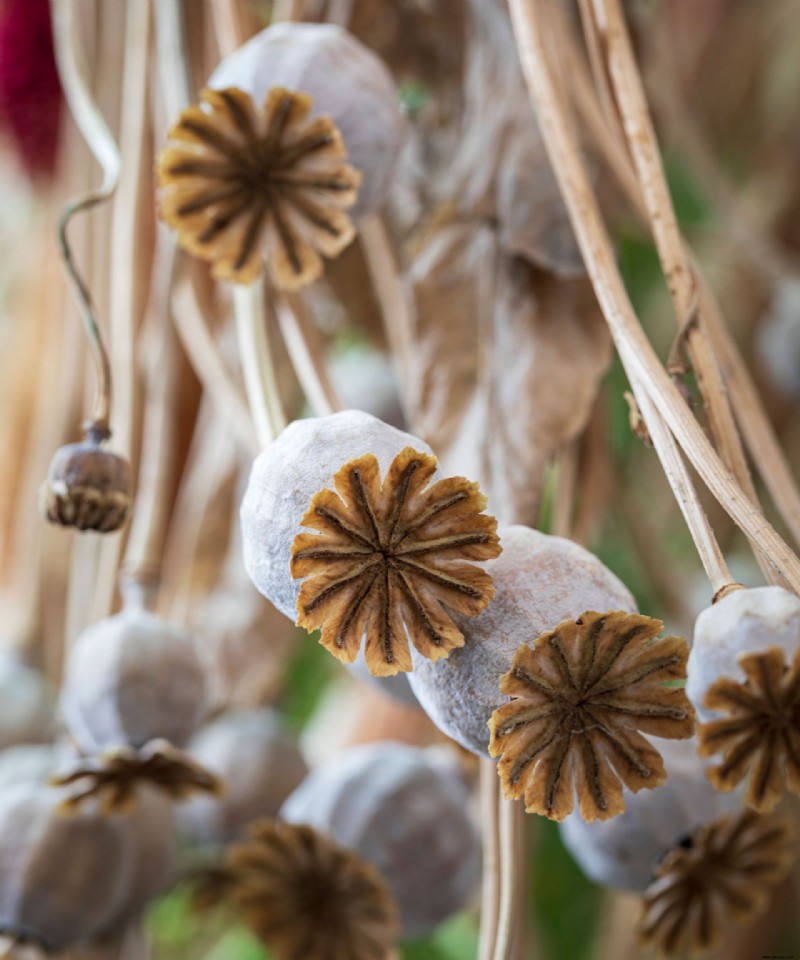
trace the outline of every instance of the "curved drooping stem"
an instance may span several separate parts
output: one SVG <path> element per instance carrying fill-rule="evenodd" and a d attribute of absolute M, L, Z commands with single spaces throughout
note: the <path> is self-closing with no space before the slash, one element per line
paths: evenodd
<path fill-rule="evenodd" d="M 80 61 L 74 0 L 51 0 L 54 42 L 59 76 L 70 111 L 90 150 L 103 170 L 103 180 L 100 186 L 87 192 L 67 205 L 58 222 L 58 242 L 67 273 L 71 281 L 88 339 L 96 372 L 97 386 L 91 420 L 87 427 L 87 437 L 99 441 L 110 437 L 110 414 L 112 387 L 111 366 L 101 331 L 96 320 L 90 292 L 74 260 L 67 233 L 67 227 L 73 216 L 110 199 L 117 186 L 120 170 L 120 153 L 94 99 Z"/>
<path fill-rule="evenodd" d="M 624 366 L 632 382 L 639 382 L 659 409 L 667 425 L 708 488 L 737 524 L 795 589 L 800 591 L 800 561 L 745 495 L 708 440 L 667 373 L 661 365 L 634 312 L 616 262 L 613 246 L 605 225 L 559 89 L 549 63 L 549 46 L 544 24 L 545 4 L 511 0 L 510 7 L 524 72 L 533 103 L 538 113 L 543 139 L 562 193 L 590 278 Z"/>

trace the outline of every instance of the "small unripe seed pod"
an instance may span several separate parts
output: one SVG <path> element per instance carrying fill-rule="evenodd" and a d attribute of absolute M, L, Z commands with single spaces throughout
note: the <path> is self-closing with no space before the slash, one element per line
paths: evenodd
<path fill-rule="evenodd" d="M 91 434 L 89 439 L 61 447 L 56 453 L 51 463 L 48 478 L 41 490 L 42 511 L 50 522 L 84 531 L 90 530 L 102 533 L 114 532 L 122 526 L 127 518 L 132 500 L 131 467 L 125 458 L 106 449 Z"/>
<path fill-rule="evenodd" d="M 59 791 L 45 789 L 35 783 L 26 783 L 7 789 L 0 797 L 0 928 L 10 934 L 38 942 L 46 948 L 59 950 L 105 932 L 114 924 L 130 888 L 134 846 L 133 834 L 126 820 L 115 818 L 105 818 L 89 810 L 66 816 L 60 808 L 63 796 Z"/>
<path fill-rule="evenodd" d="M 94 624 L 79 636 L 69 655 L 61 700 L 64 717 L 71 733 L 82 750 L 89 753 L 124 745 L 139 748 L 153 740 L 163 738 L 177 747 L 185 745 L 197 727 L 205 707 L 205 679 L 201 664 L 189 637 L 182 630 L 147 610 L 132 608 Z"/>
<path fill-rule="evenodd" d="M 345 463 L 370 452 L 377 458 L 382 475 L 387 471 L 393 459 L 407 446 L 430 454 L 430 448 L 419 439 L 386 424 L 369 414 L 350 410 L 323 417 L 298 420 L 290 424 L 254 462 L 241 509 L 245 567 L 256 588 L 293 622 L 297 616 L 297 601 L 302 584 L 290 574 L 291 549 L 294 538 L 302 530 L 302 521 L 312 498 L 318 491 L 333 487 L 333 476 Z"/>
<path fill-rule="evenodd" d="M 789 664 L 800 650 L 800 598 L 777 585 L 757 588 L 733 590 L 712 605 L 703 610 L 696 621 L 693 643 L 688 663 L 688 678 L 686 691 L 696 710 L 700 720 L 707 722 L 719 715 L 704 705 L 708 689 L 719 679 L 728 678 L 742 682 L 745 678 L 738 659 L 741 654 L 756 653 L 771 647 L 781 647 Z"/>
<path fill-rule="evenodd" d="M 560 827 L 565 845 L 586 874 L 600 884 L 634 892 L 644 892 L 652 881 L 653 868 L 662 855 L 701 825 L 713 821 L 726 813 L 742 809 L 739 797 L 719 793 L 708 782 L 694 740 L 674 741 L 653 738 L 655 744 L 664 757 L 668 773 L 667 783 L 656 789 L 632 793 L 626 790 L 626 809 L 613 819 L 587 823 L 576 813 L 569 816 Z"/>
<path fill-rule="evenodd" d="M 453 651 L 447 661 L 434 664 L 414 655 L 414 670 L 408 675 L 411 688 L 420 704 L 440 730 L 469 751 L 488 757 L 490 716 L 509 699 L 499 691 L 500 678 L 511 668 L 515 652 L 521 645 L 556 627 L 563 620 L 576 617 L 588 610 L 613 610 L 636 611 L 635 601 L 624 585 L 596 557 L 575 543 L 522 526 L 512 526 L 499 531 L 504 553 L 485 566 L 494 579 L 496 595 L 484 612 L 472 620 L 458 619 L 467 641 L 463 647 Z"/>
<path fill-rule="evenodd" d="M 181 835 L 190 842 L 213 845 L 222 845 L 242 835 L 248 826 L 257 819 L 275 817 L 286 799 L 305 777 L 308 769 L 295 741 L 282 727 L 274 710 L 263 709 L 233 711 L 219 717 L 199 732 L 186 749 L 202 766 L 220 777 L 226 787 L 220 797 L 200 796 L 177 810 L 177 817 Z"/>
<path fill-rule="evenodd" d="M 466 905 L 477 886 L 480 862 L 480 843 L 467 811 L 470 794 L 460 777 L 443 768 L 438 758 L 429 761 L 425 751 L 391 741 L 352 747 L 313 771 L 285 803 L 280 816 L 291 823 L 308 824 L 355 850 L 382 872 L 400 909 L 404 937 L 414 938 L 430 933 L 450 915 Z"/>
<path fill-rule="evenodd" d="M 394 83 L 388 70 L 379 58 L 344 29 L 330 24 L 306 24 L 293 22 L 277 24 L 265 29 L 220 63 L 209 79 L 208 86 L 213 89 L 238 88 L 249 94 L 255 104 L 262 105 L 270 88 L 281 87 L 310 94 L 313 100 L 312 116 L 329 115 L 342 133 L 350 162 L 364 175 L 352 215 L 358 217 L 374 212 L 386 198 L 404 135 L 405 125 Z"/>

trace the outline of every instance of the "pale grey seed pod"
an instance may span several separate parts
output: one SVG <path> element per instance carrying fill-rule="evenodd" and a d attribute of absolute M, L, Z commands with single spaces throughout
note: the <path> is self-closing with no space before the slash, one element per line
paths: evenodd
<path fill-rule="evenodd" d="M 93 753 L 109 747 L 125 745 L 139 748 L 155 738 L 164 738 L 179 748 L 188 741 L 201 719 L 205 704 L 205 681 L 203 669 L 189 637 L 178 627 L 143 609 L 131 608 L 91 626 L 79 636 L 69 655 L 61 699 L 62 711 L 70 732 L 83 751 Z"/>
<path fill-rule="evenodd" d="M 666 740 L 654 737 L 652 741 L 664 759 L 668 775 L 666 784 L 653 790 L 644 790 L 634 793 L 625 789 L 625 811 L 612 819 L 588 823 L 574 812 L 560 825 L 561 835 L 567 848 L 587 876 L 601 884 L 638 893 L 643 892 L 652 883 L 654 867 L 664 854 L 701 826 L 742 807 L 740 796 L 721 793 L 713 788 L 705 776 L 703 763 L 698 756 L 696 740 Z"/>
<path fill-rule="evenodd" d="M 295 740 L 282 726 L 278 715 L 269 708 L 231 711 L 219 717 L 199 732 L 188 745 L 188 752 L 204 767 L 221 778 L 225 791 L 218 797 L 198 796 L 177 810 L 177 819 L 181 836 L 188 842 L 205 845 L 222 845 L 242 835 L 253 821 L 266 817 L 275 817 L 286 799 L 307 775 L 308 768 Z"/>
<path fill-rule="evenodd" d="M 716 714 L 703 706 L 706 694 L 714 682 L 724 677 L 743 683 L 746 679 L 738 660 L 740 654 L 762 651 L 773 646 L 781 647 L 785 652 L 787 663 L 791 663 L 800 648 L 800 598 L 777 585 L 759 588 L 734 590 L 700 613 L 695 625 L 694 638 L 687 666 L 688 676 L 686 692 L 697 712 L 699 721 L 706 722 L 716 718 Z"/>
<path fill-rule="evenodd" d="M 324 489 L 333 489 L 334 474 L 348 462 L 370 452 L 378 459 L 382 478 L 396 456 L 408 445 L 425 454 L 433 452 L 423 441 L 386 424 L 367 413 L 350 410 L 323 417 L 294 421 L 255 459 L 241 509 L 245 567 L 256 588 L 291 620 L 297 620 L 296 605 L 302 581 L 291 579 L 290 559 L 293 540 L 302 530 L 301 522 L 315 494 Z M 441 476 L 437 470 L 434 480 Z"/>
<path fill-rule="evenodd" d="M 448 659 L 434 664 L 412 652 L 414 670 L 408 675 L 410 686 L 421 706 L 442 732 L 473 753 L 488 757 L 489 732 L 487 724 L 494 710 L 509 700 L 499 689 L 500 678 L 511 668 L 514 653 L 522 643 L 529 643 L 567 618 L 573 619 L 588 610 L 636 612 L 635 600 L 621 581 L 595 556 L 574 542 L 518 525 L 499 530 L 503 554 L 486 564 L 486 570 L 493 578 L 496 594 L 485 610 L 474 619 L 453 616 L 466 641 L 463 647 L 453 650 Z"/>
<path fill-rule="evenodd" d="M 1 651 L 0 656 L 0 749 L 18 744 L 46 741 L 52 736 L 54 725 L 54 710 L 53 693 L 42 674 L 25 664 L 14 651 Z"/>
<path fill-rule="evenodd" d="M 213 89 L 238 88 L 249 94 L 259 108 L 270 89 L 277 86 L 310 94 L 313 99 L 312 116 L 329 115 L 341 132 L 347 149 L 349 162 L 364 174 L 351 215 L 357 218 L 375 212 L 388 195 L 396 162 L 405 134 L 405 123 L 394 82 L 387 68 L 375 54 L 342 28 L 331 24 L 309 24 L 293 22 L 276 24 L 262 31 L 220 63 L 206 84 Z"/>
<path fill-rule="evenodd" d="M 115 922 L 129 892 L 134 854 L 134 838 L 126 819 L 101 817 L 94 808 L 86 807 L 72 814 L 65 814 L 59 807 L 66 794 L 29 781 L 0 793 L 0 929 L 24 939 L 30 939 L 56 951 L 80 943 L 107 931 Z"/>
<path fill-rule="evenodd" d="M 44 784 L 48 778 L 58 772 L 61 766 L 73 757 L 73 751 L 67 744 L 33 743 L 8 747 L 0 752 L 0 792 L 18 783 L 29 783 Z"/>
<path fill-rule="evenodd" d="M 280 814 L 288 822 L 308 824 L 356 851 L 381 871 L 399 905 L 404 938 L 425 936 L 456 911 L 466 906 L 479 880 L 480 848 L 477 832 L 468 814 L 469 793 L 463 781 L 427 757 L 426 751 L 395 742 L 381 742 L 349 748 L 313 771 L 289 798 Z"/>
<path fill-rule="evenodd" d="M 791 276 L 779 282 L 765 316 L 757 327 L 756 344 L 759 357 L 774 384 L 785 394 L 796 401 L 800 398 L 800 277 Z"/>

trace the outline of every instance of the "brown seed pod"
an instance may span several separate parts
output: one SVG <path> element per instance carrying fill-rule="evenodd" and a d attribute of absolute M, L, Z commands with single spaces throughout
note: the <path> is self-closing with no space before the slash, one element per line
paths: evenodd
<path fill-rule="evenodd" d="M 134 837 L 126 820 L 104 818 L 88 808 L 74 816 L 65 816 L 61 811 L 62 793 L 30 782 L 6 789 L 0 797 L 0 931 L 13 936 L 33 940 L 48 949 L 58 950 L 83 941 L 108 930 L 116 921 L 130 892 L 135 850 Z"/>
<path fill-rule="evenodd" d="M 285 800 L 304 778 L 308 768 L 293 737 L 283 729 L 278 716 L 272 709 L 234 710 L 219 717 L 200 731 L 188 745 L 187 752 L 204 767 L 219 777 L 226 786 L 220 797 L 199 796 L 177 810 L 178 827 L 184 839 L 201 844 L 222 845 L 242 835 L 247 827 L 256 820 L 276 816 Z"/>
<path fill-rule="evenodd" d="M 333 258 L 354 238 L 355 230 L 345 211 L 354 204 L 361 174 L 345 162 L 346 148 L 334 123 L 327 117 L 308 118 L 313 104 L 309 95 L 274 86 L 258 100 L 236 87 L 201 92 L 201 105 L 188 108 L 169 132 L 169 144 L 159 157 L 160 215 L 177 232 L 180 245 L 195 255 L 212 262 L 214 277 L 236 283 L 251 283 L 261 272 L 265 260 L 275 286 L 294 290 L 316 279 L 323 272 L 320 253 Z"/>
<path fill-rule="evenodd" d="M 138 748 L 155 739 L 164 739 L 178 747 L 185 745 L 200 721 L 205 705 L 205 681 L 202 667 L 189 637 L 181 630 L 155 614 L 139 609 L 127 609 L 117 615 L 94 624 L 81 634 L 70 651 L 61 696 L 62 711 L 69 730 L 82 750 L 91 755 L 111 747 L 129 746 Z"/>
<path fill-rule="evenodd" d="M 125 458 L 106 449 L 95 438 L 91 437 L 81 442 L 63 446 L 56 453 L 51 463 L 48 478 L 41 490 L 41 505 L 46 518 L 51 522 L 83 531 L 90 530 L 102 533 L 114 532 L 122 526 L 127 518 L 132 501 L 132 487 L 130 465 Z"/>
<path fill-rule="evenodd" d="M 567 848 L 585 873 L 596 883 L 642 894 L 652 881 L 654 868 L 664 855 L 699 827 L 729 813 L 740 813 L 741 803 L 738 797 L 720 793 L 707 781 L 703 764 L 696 751 L 696 740 L 664 740 L 654 737 L 654 744 L 663 757 L 668 776 L 667 782 L 658 788 L 633 793 L 625 789 L 625 810 L 614 818 L 587 823 L 577 812 L 570 814 L 560 826 L 561 836 Z"/>
<path fill-rule="evenodd" d="M 635 611 L 635 602 L 627 589 L 596 557 L 575 543 L 521 526 L 512 526 L 500 530 L 503 553 L 485 566 L 495 582 L 495 596 L 484 612 L 474 619 L 456 618 L 467 640 L 464 646 L 452 652 L 448 660 L 435 665 L 414 654 L 414 669 L 407 677 L 417 700 L 439 729 L 471 752 L 488 757 L 489 737 L 488 723 L 494 711 L 509 700 L 499 687 L 501 677 L 511 669 L 513 658 L 521 643 L 532 641 L 567 618 L 574 619 L 587 610 L 612 610 Z"/>
<path fill-rule="evenodd" d="M 349 748 L 313 771 L 290 797 L 280 813 L 288 822 L 308 824 L 356 851 L 380 871 L 399 906 L 404 938 L 424 937 L 455 912 L 465 907 L 477 887 L 480 869 L 480 841 L 468 814 L 469 790 L 455 769 L 446 767 L 426 751 L 395 742 L 381 742 Z"/>
<path fill-rule="evenodd" d="M 244 91 L 258 104 L 263 103 L 271 87 L 282 87 L 310 94 L 314 105 L 312 116 L 328 115 L 342 133 L 350 162 L 364 175 L 352 215 L 357 218 L 376 211 L 388 194 L 405 131 L 405 124 L 394 83 L 388 70 L 377 56 L 345 30 L 333 24 L 287 23 L 271 25 L 222 61 L 212 74 L 207 85 L 216 90 L 235 87 Z"/>
<path fill-rule="evenodd" d="M 709 768 L 709 777 L 718 789 L 731 791 L 746 780 L 745 801 L 755 809 L 766 813 L 774 808 L 787 789 L 800 795 L 800 599 L 780 587 L 735 590 L 701 613 L 696 625 L 694 644 L 690 658 L 687 691 L 703 720 L 698 732 L 701 754 L 720 758 L 717 764 Z"/>
<path fill-rule="evenodd" d="M 643 915 L 639 929 L 642 942 L 668 956 L 684 956 L 687 950 L 694 955 L 707 953 L 718 947 L 733 925 L 745 923 L 762 913 L 768 907 L 771 892 L 789 871 L 796 855 L 794 826 L 788 818 L 761 815 L 749 810 L 735 816 L 729 815 L 700 828 L 669 851 L 655 869 L 655 878 L 645 894 Z"/>
<path fill-rule="evenodd" d="M 498 770 L 506 797 L 525 800 L 526 810 L 560 821 L 572 811 L 576 794 L 581 816 L 588 821 L 611 819 L 625 809 L 622 785 L 634 792 L 663 785 L 667 776 L 660 753 L 641 733 L 673 739 L 690 738 L 694 725 L 693 712 L 683 689 L 667 685 L 684 679 L 688 648 L 684 639 L 676 637 L 657 638 L 664 624 L 639 614 L 589 611 L 518 647 L 510 670 L 502 677 L 500 690 L 514 699 L 496 709 L 490 721 L 490 756 L 499 757 Z"/>
<path fill-rule="evenodd" d="M 220 889 L 239 906 L 244 921 L 262 941 L 272 949 L 277 960 L 293 960 L 300 957 L 322 960 L 388 960 L 398 931 L 396 907 L 379 872 L 354 852 L 345 848 L 308 826 L 262 821 L 252 827 L 247 840 L 231 847 L 226 864 L 227 879 Z"/>

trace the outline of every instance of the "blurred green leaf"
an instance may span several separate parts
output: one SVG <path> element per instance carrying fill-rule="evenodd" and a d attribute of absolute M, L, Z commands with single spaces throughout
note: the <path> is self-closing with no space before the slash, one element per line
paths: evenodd
<path fill-rule="evenodd" d="M 290 663 L 286 674 L 284 691 L 279 705 L 282 716 L 288 726 L 296 730 L 301 730 L 311 718 L 324 691 L 335 675 L 339 667 L 336 661 L 318 642 L 319 632 L 309 635 L 304 631 L 298 631 L 297 652 Z"/>

